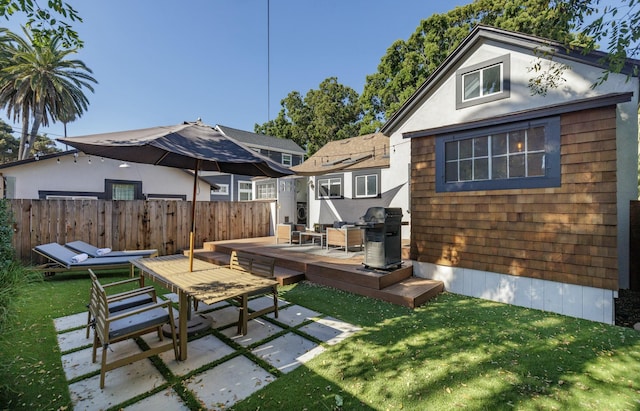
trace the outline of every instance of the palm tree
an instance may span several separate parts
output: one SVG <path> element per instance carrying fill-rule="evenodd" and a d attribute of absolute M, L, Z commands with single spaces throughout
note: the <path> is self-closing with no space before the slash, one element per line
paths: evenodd
<path fill-rule="evenodd" d="M 6 53 L 8 59 L 0 63 L 0 107 L 6 108 L 8 116 L 15 121 L 22 121 L 19 158 L 24 159 L 28 157 L 30 150 L 34 145 L 40 125 L 48 126 L 51 121 L 64 120 L 81 116 L 88 107 L 88 100 L 83 91 L 84 87 L 94 92 L 92 84 L 98 82 L 90 75 L 92 71 L 80 60 L 68 59 L 71 54 L 77 52 L 77 48 L 69 49 L 61 48 L 61 37 L 56 36 L 43 43 L 34 44 L 32 36 L 23 28 L 26 39 L 8 31 L 4 35 L 9 38 L 10 42 L 2 42 L 2 33 L 0 33 L 0 46 L 3 50 L 0 56 Z M 32 120 L 30 133 L 28 130 Z"/>

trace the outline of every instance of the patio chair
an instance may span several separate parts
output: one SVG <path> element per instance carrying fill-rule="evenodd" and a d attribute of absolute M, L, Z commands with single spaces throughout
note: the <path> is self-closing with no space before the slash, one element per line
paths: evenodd
<path fill-rule="evenodd" d="M 134 277 L 134 266 L 130 263 L 133 259 L 143 258 L 140 256 L 103 257 L 99 258 L 88 257 L 82 261 L 75 262 L 73 258 L 81 255 L 55 242 L 36 246 L 32 250 L 47 259 L 47 262 L 39 265 L 36 268 L 48 275 L 52 275 L 58 272 L 64 272 L 78 270 L 86 270 L 90 268 L 96 269 L 104 269 L 129 268 L 131 277 Z"/>
<path fill-rule="evenodd" d="M 101 390 L 105 385 L 105 376 L 106 372 L 155 355 L 173 348 L 176 361 L 179 357 L 172 305 L 170 300 L 148 305 L 127 311 L 113 314 L 109 312 L 109 301 L 105 290 L 100 283 L 96 283 L 96 297 L 91 303 L 96 316 L 92 355 L 92 361 L 96 363 L 98 346 L 102 347 L 100 383 Z M 171 341 L 155 346 L 143 351 L 136 351 L 127 356 L 119 353 L 118 358 L 110 363 L 107 360 L 107 352 L 112 349 L 108 345 L 121 341 L 151 333 L 156 331 L 159 339 L 163 341 L 162 326 L 169 323 L 171 332 Z"/>
<path fill-rule="evenodd" d="M 156 249 L 115 251 L 105 248 L 99 248 L 89 243 L 79 240 L 65 243 L 65 247 L 69 248 L 79 253 L 84 253 L 93 258 L 112 257 L 143 256 L 141 257 L 153 257 L 158 255 L 158 251 Z"/>
<path fill-rule="evenodd" d="M 299 233 L 303 230 L 298 228 L 301 228 L 293 225 L 294 224 L 278 224 L 276 230 L 276 244 L 283 242 L 290 244 L 299 242 Z"/>
<path fill-rule="evenodd" d="M 263 277 L 275 279 L 275 259 L 271 257 L 256 255 L 247 253 L 240 251 L 233 250 L 231 255 L 230 264 L 230 268 L 240 272 Z M 271 294 L 273 297 L 273 305 L 268 306 L 260 310 L 254 311 L 250 313 L 245 311 L 244 306 L 240 311 L 240 316 L 238 322 L 238 333 L 241 333 L 242 323 L 243 325 L 242 316 L 247 315 L 247 321 L 268 313 L 273 312 L 276 319 L 278 316 L 278 295 L 277 284 L 263 289 L 248 293 L 246 297 Z M 241 300 L 242 296 L 237 298 Z"/>
<path fill-rule="evenodd" d="M 89 338 L 90 328 L 95 326 L 95 318 L 96 314 L 94 310 L 96 305 L 94 303 L 98 296 L 97 284 L 101 284 L 105 290 L 106 291 L 111 288 L 129 284 L 133 284 L 137 283 L 138 287 L 133 289 L 112 294 L 107 296 L 109 311 L 111 314 L 136 308 L 150 304 L 157 303 L 156 289 L 152 286 L 144 286 L 144 281 L 143 277 L 137 277 L 105 284 L 100 283 L 97 277 L 93 271 L 88 270 L 92 282 L 89 301 L 87 305 L 88 313 L 86 332 L 86 338 Z"/>

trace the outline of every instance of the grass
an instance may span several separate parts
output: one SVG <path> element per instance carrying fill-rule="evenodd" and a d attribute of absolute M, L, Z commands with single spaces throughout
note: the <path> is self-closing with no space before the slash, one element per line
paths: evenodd
<path fill-rule="evenodd" d="M 460 408 L 475 410 L 604 409 L 629 410 L 640 409 L 640 333 L 629 329 L 445 293 L 425 306 L 413 310 L 323 287 L 303 283 L 282 288 L 282 296 L 289 301 L 360 326 L 363 331 L 334 346 L 328 347 L 325 353 L 273 382 L 232 408 L 239 410 L 305 409 L 310 410 L 446 410 Z M 0 337 L 0 403 L 4 409 L 70 409 L 71 405 L 62 367 L 52 319 L 84 310 L 90 281 L 80 275 L 57 276 L 43 282 L 30 284 L 20 301 L 15 319 Z M 121 279 L 126 275 L 112 275 L 109 279 Z"/>

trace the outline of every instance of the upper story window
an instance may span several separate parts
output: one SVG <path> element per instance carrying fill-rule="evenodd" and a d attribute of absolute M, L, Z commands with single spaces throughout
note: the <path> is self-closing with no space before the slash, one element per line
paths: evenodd
<path fill-rule="evenodd" d="M 332 177 L 330 178 L 317 178 L 317 198 L 343 198 L 343 192 L 342 177 Z"/>
<path fill-rule="evenodd" d="M 238 182 L 238 200 L 241 201 L 249 201 L 253 199 L 252 190 L 252 183 L 250 182 L 245 182 L 242 181 Z"/>
<path fill-rule="evenodd" d="M 292 166 L 293 164 L 292 154 L 283 153 L 282 154 L 281 163 L 286 166 Z"/>
<path fill-rule="evenodd" d="M 380 175 L 379 170 L 376 172 L 371 172 L 371 171 L 359 173 L 354 175 L 354 198 L 365 198 L 378 197 L 380 193 Z"/>
<path fill-rule="evenodd" d="M 229 185 L 227 184 L 216 184 L 218 187 L 218 189 L 216 189 L 212 188 L 210 192 L 212 196 L 213 195 L 228 195 L 229 193 Z"/>
<path fill-rule="evenodd" d="M 456 108 L 459 109 L 471 106 L 509 97 L 510 91 L 510 62 L 509 55 L 505 55 L 485 62 L 460 69 L 456 73 Z"/>
<path fill-rule="evenodd" d="M 438 137 L 436 141 L 436 191 L 458 191 L 550 187 L 560 185 L 560 126 L 558 117 L 518 123 L 468 131 L 459 135 Z"/>
<path fill-rule="evenodd" d="M 269 181 L 271 182 L 260 183 L 256 183 L 256 199 L 276 199 L 276 181 Z"/>

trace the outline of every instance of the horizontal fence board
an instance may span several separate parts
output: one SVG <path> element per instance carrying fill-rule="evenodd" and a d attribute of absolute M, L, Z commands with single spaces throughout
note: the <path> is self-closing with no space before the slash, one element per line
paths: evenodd
<path fill-rule="evenodd" d="M 18 259 L 26 263 L 38 263 L 43 261 L 31 251 L 34 246 L 51 242 L 65 243 L 81 239 L 98 247 L 109 247 L 116 250 L 157 248 L 159 255 L 170 255 L 189 248 L 189 234 L 191 230 L 191 202 L 167 200 L 55 200 L 13 199 L 8 201 L 14 220 L 13 246 Z M 266 236 L 270 235 L 271 208 L 269 202 L 196 202 L 196 225 L 195 248 L 202 247 L 203 242 Z"/>

